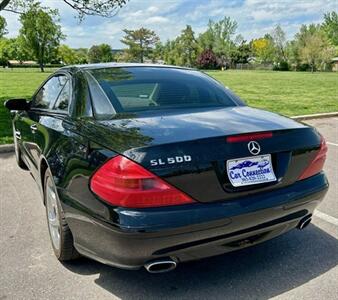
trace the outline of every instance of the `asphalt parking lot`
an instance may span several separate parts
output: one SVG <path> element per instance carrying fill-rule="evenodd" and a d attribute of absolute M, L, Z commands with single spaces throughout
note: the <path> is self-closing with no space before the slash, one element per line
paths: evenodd
<path fill-rule="evenodd" d="M 84 258 L 72 264 L 62 264 L 57 261 L 53 254 L 49 239 L 44 210 L 38 189 L 28 172 L 22 171 L 16 166 L 14 153 L 0 155 L 0 300 L 9 299 L 163 299 L 171 298 L 188 299 L 265 299 L 269 298 L 282 299 L 337 299 L 338 291 L 338 166 L 338 117 L 306 121 L 317 127 L 326 138 L 329 150 L 325 169 L 331 184 L 328 194 L 316 212 L 312 224 L 302 231 L 295 230 L 268 242 L 236 252 L 216 257 L 181 265 L 173 272 L 155 275 L 149 274 L 144 270 L 136 271 L 125 271 L 106 266 Z"/>

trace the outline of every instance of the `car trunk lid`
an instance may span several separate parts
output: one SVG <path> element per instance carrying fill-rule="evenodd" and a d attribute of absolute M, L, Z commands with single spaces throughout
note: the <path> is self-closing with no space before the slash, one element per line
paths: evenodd
<path fill-rule="evenodd" d="M 222 201 L 239 197 L 252 193 L 256 193 L 279 188 L 294 183 L 319 149 L 320 137 L 313 128 L 273 113 L 247 107 L 233 107 L 222 109 L 214 109 L 206 111 L 170 112 L 163 114 L 152 114 L 135 117 L 96 122 L 100 130 L 96 130 L 95 134 L 104 145 L 136 162 L 200 202 Z M 271 154 L 272 166 L 277 180 L 272 182 L 236 187 L 230 183 L 226 166 L 228 160 L 253 156 L 248 150 L 248 141 L 230 142 L 227 138 L 249 133 L 263 133 L 272 133 L 271 137 L 257 140 L 261 148 L 259 155 Z"/>

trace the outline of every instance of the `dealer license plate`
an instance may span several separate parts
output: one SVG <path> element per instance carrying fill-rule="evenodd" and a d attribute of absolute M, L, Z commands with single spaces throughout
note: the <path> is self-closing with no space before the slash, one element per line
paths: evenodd
<path fill-rule="evenodd" d="M 263 155 L 229 160 L 227 162 L 227 171 L 228 177 L 232 185 L 235 187 L 237 187 L 258 184 L 276 181 L 276 177 L 274 173 L 271 161 L 271 154 Z"/>

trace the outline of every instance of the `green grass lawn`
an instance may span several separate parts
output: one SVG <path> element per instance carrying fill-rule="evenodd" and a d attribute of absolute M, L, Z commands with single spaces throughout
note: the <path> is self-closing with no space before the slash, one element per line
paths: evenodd
<path fill-rule="evenodd" d="M 338 111 L 338 73 L 319 73 L 297 72 L 254 71 L 211 71 L 207 73 L 215 78 L 231 89 L 243 99 L 248 105 L 268 110 L 289 116 L 291 116 Z"/>
<path fill-rule="evenodd" d="M 50 75 L 50 72 L 41 73 L 38 69 L 22 69 L 6 70 L 0 69 L 0 144 L 13 143 L 12 135 L 12 131 L 10 115 L 8 111 L 3 104 L 7 99 L 12 98 L 27 98 L 31 97 L 34 92 L 41 83 L 46 77 Z"/>
<path fill-rule="evenodd" d="M 214 77 L 235 92 L 250 105 L 291 116 L 324 112 L 329 112 L 338 111 L 338 73 L 322 73 L 288 72 L 258 71 L 231 71 L 209 71 L 208 74 Z M 13 98 L 29 98 L 40 84 L 51 72 L 40 73 L 38 69 L 20 69 L 8 70 L 0 69 L 0 144 L 8 143 L 12 143 L 12 133 L 10 115 L 4 107 L 3 103 L 6 99 Z"/>

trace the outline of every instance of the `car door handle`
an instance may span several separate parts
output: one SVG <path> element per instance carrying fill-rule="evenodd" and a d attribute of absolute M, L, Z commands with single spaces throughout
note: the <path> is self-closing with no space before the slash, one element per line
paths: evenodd
<path fill-rule="evenodd" d="M 31 131 L 34 132 L 37 130 L 37 125 L 36 124 L 32 124 L 30 127 Z"/>
<path fill-rule="evenodd" d="M 21 139 L 21 135 L 20 131 L 16 130 L 15 133 L 15 137 L 20 140 Z"/>

